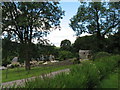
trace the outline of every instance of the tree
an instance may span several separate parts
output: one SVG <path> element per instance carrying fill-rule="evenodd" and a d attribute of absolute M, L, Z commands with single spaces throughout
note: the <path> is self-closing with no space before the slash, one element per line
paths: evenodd
<path fill-rule="evenodd" d="M 120 4 L 119 2 L 86 2 L 88 3 L 84 2 L 82 2 L 81 1 L 80 6 L 78 9 L 77 14 L 70 19 L 71 23 L 70 24 L 71 28 L 76 32 L 77 32 L 76 35 L 79 35 L 85 32 L 96 35 L 96 36 L 98 40 L 97 39 L 98 47 L 100 48 L 104 48 L 101 46 L 103 46 L 101 42 L 105 37 L 105 35 L 113 33 L 113 31 L 117 32 L 116 31 L 120 23 L 120 13 L 119 15 L 120 7 L 119 8 Z"/>
<path fill-rule="evenodd" d="M 62 50 L 65 50 L 70 51 L 71 47 L 71 42 L 68 40 L 66 39 L 62 41 L 61 42 L 60 46 Z"/>
<path fill-rule="evenodd" d="M 51 54 L 57 56 L 58 52 L 57 48 L 55 46 L 49 45 L 37 44 L 36 46 L 38 50 L 39 55 L 44 54 L 42 55 L 47 55 Z"/>
<path fill-rule="evenodd" d="M 73 45 L 73 47 L 77 53 L 80 49 L 83 50 L 96 50 L 96 46 L 95 48 L 96 44 L 96 43 L 95 41 L 94 43 L 95 39 L 93 35 L 89 36 L 78 37 L 75 41 Z"/>
<path fill-rule="evenodd" d="M 113 35 L 110 35 L 107 40 L 107 46 L 106 51 L 110 53 L 120 54 L 120 29 L 118 32 Z"/>
<path fill-rule="evenodd" d="M 59 51 L 59 56 L 60 60 L 67 60 L 65 59 L 73 58 L 74 57 L 72 53 L 69 51 L 61 50 L 63 51 Z"/>
<path fill-rule="evenodd" d="M 7 66 L 7 64 L 9 64 L 14 57 L 18 56 L 18 54 L 19 44 L 15 42 L 11 42 L 10 38 L 8 37 L 4 37 L 6 38 L 2 39 L 2 65 Z"/>
<path fill-rule="evenodd" d="M 45 36 L 51 31 L 55 29 L 60 27 L 60 19 L 62 19 L 62 15 L 64 14 L 64 11 L 62 11 L 58 4 L 60 4 L 57 2 L 2 2 L 2 16 L 3 14 L 2 21 L 3 29 L 1 30 L 8 32 L 8 33 L 11 32 L 11 35 L 12 39 L 16 39 L 16 41 L 19 41 L 21 45 L 21 50 L 20 57 L 25 60 L 26 65 L 25 65 L 26 70 L 28 70 L 30 69 L 30 65 L 31 51 L 32 46 L 31 45 L 32 41 L 36 39 L 41 42 L 41 41 L 44 42 L 44 40 L 40 39 L 44 37 L 42 36 Z"/>

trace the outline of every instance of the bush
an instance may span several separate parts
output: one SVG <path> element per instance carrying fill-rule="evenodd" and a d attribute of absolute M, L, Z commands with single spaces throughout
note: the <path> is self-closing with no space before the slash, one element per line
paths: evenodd
<path fill-rule="evenodd" d="M 60 51 L 59 53 L 59 57 L 61 60 L 65 60 L 73 57 L 73 54 L 69 51 Z"/>
<path fill-rule="evenodd" d="M 82 84 L 78 86 L 81 88 L 90 88 L 94 87 L 98 84 L 100 76 L 99 78 L 99 71 L 96 67 L 95 64 L 90 61 L 86 61 L 88 62 L 83 62 L 82 65 L 79 65 L 75 67 L 71 70 L 71 74 L 72 72 L 75 76 L 76 75 L 78 76 L 75 78 L 79 79 L 78 78 L 81 80 L 78 82 Z"/>
<path fill-rule="evenodd" d="M 6 66 L 5 67 L 9 64 L 11 63 L 10 58 L 6 58 L 8 59 L 2 59 L 2 66 Z"/>
<path fill-rule="evenodd" d="M 12 63 L 11 68 L 15 68 L 21 66 L 18 64 L 13 64 Z"/>
<path fill-rule="evenodd" d="M 105 57 L 110 56 L 110 54 L 106 52 L 99 52 L 97 53 L 93 56 L 94 61 L 96 59 L 97 59 Z"/>
<path fill-rule="evenodd" d="M 76 58 L 72 60 L 73 64 L 80 64 L 80 60 Z"/>

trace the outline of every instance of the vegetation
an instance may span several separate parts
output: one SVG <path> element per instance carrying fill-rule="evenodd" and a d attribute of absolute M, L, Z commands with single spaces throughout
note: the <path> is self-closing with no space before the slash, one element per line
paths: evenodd
<path fill-rule="evenodd" d="M 23 87 L 28 88 L 37 88 L 35 87 L 40 88 L 97 88 L 101 81 L 101 80 L 106 79 L 102 77 L 104 77 L 111 73 L 111 71 L 112 73 L 114 69 L 118 67 L 117 64 L 120 60 L 120 56 L 118 54 L 117 56 L 105 57 L 104 57 L 93 62 L 94 61 L 89 61 L 83 62 L 83 63 L 79 65 L 75 65 L 71 70 L 71 72 L 67 73 L 63 73 L 54 77 L 55 78 L 44 78 L 43 80 L 39 78 L 36 78 L 38 79 L 32 81 L 28 81 Z"/>
<path fill-rule="evenodd" d="M 111 56 L 109 55 L 112 55 L 106 52 L 99 52 L 93 55 L 93 60 L 96 60 L 97 58 L 101 59 L 100 58 Z"/>
<path fill-rule="evenodd" d="M 61 41 L 60 49 L 49 43 L 49 40 L 43 38 L 46 36 L 53 30 L 60 29 L 60 20 L 63 18 L 64 12 L 60 6 L 59 7 L 59 2 L 18 2 L 12 1 L 14 2 L 1 2 L 2 8 L 2 40 L 3 40 L 2 44 L 3 48 L 0 48 L 0 52 L 2 50 L 3 55 L 2 58 L 2 66 L 6 66 L 11 63 L 12 57 L 19 57 L 19 62 L 22 63 L 25 61 L 25 69 L 13 66 L 13 69 L 9 69 L 3 70 L 2 75 L 3 82 L 11 81 L 15 80 L 22 79 L 34 76 L 38 76 L 44 74 L 54 71 L 66 68 L 70 68 L 70 72 L 60 74 L 52 78 L 43 77 L 43 79 L 37 78 L 34 80 L 26 82 L 25 86 L 18 86 L 16 87 L 31 88 L 109 88 L 118 88 L 118 84 L 114 84 L 118 81 L 118 72 L 115 72 L 116 68 L 119 71 L 120 63 L 120 24 L 120 17 L 119 10 L 120 12 L 119 2 L 81 2 L 76 15 L 72 16 L 74 17 L 70 19 L 70 27 L 76 32 L 76 36 L 78 36 L 72 45 L 70 41 L 66 39 Z M 55 57 L 55 60 L 60 60 L 60 62 L 56 64 L 48 64 L 52 66 L 46 67 L 36 67 L 30 68 L 30 62 L 32 59 L 39 60 L 42 56 L 48 59 L 48 55 L 52 54 L 51 56 Z M 88 50 L 92 51 L 93 55 L 92 60 L 84 60 L 81 63 L 79 60 L 80 57 L 78 53 L 80 49 L 83 50 Z M 89 36 L 85 36 L 81 37 L 79 36 L 84 33 L 92 34 Z M 71 63 L 78 64 L 76 65 L 67 65 Z M 34 40 L 37 40 L 37 44 L 34 44 Z M 45 61 L 46 64 L 46 60 Z"/>
<path fill-rule="evenodd" d="M 6 70 L 3 70 L 2 73 L 2 82 L 6 82 L 11 81 L 23 79 L 35 76 L 39 76 L 43 74 L 49 73 L 55 71 L 67 68 L 70 68 L 74 65 L 68 65 L 64 66 L 55 66 L 51 67 L 53 66 L 49 67 L 34 67 L 29 71 L 23 70 L 25 69 L 21 67 L 20 69 L 20 67 L 11 69 L 8 69 L 7 74 L 7 79 L 6 76 Z"/>
<path fill-rule="evenodd" d="M 88 36 L 78 37 L 75 41 L 73 45 L 74 51 L 77 52 L 80 50 L 91 50 L 95 51 L 97 49 L 96 44 L 97 43 L 93 41 L 95 41 L 95 37 L 92 35 L 90 36 Z"/>
<path fill-rule="evenodd" d="M 104 88 L 119 88 L 119 73 L 118 72 L 114 72 L 110 74 L 105 78 L 105 79 L 101 81 L 100 85 L 97 87 Z"/>
<path fill-rule="evenodd" d="M 3 66 L 7 66 L 7 64 L 10 64 L 12 59 L 14 58 L 12 57 L 18 56 L 18 52 L 19 48 L 18 50 L 19 44 L 18 43 L 12 42 L 11 41 L 9 37 L 8 38 L 4 38 L 2 41 L 2 64 Z"/>
<path fill-rule="evenodd" d="M 84 2 L 79 3 L 81 4 L 76 15 L 71 19 L 70 18 L 71 23 L 70 25 L 74 31 L 76 31 L 78 35 L 83 33 L 86 32 L 92 34 L 96 34 L 97 36 L 97 38 L 102 39 L 107 33 L 111 33 L 113 30 L 114 29 L 118 28 L 120 21 L 119 22 L 120 17 L 119 12 L 120 8 L 119 7 L 119 3 L 117 2 L 86 2 L 86 3 Z"/>
<path fill-rule="evenodd" d="M 63 50 L 65 51 L 61 51 L 60 50 L 59 55 L 60 60 L 66 60 L 74 57 L 72 53 L 69 51 L 67 51 Z"/>
<path fill-rule="evenodd" d="M 117 32 L 119 30 L 120 18 L 119 9 L 120 11 L 119 5 L 120 3 L 116 2 L 81 2 L 76 15 L 72 18 L 70 19 L 71 23 L 70 24 L 71 28 L 76 32 L 76 35 L 79 35 L 85 32 L 90 34 L 95 35 L 96 40 L 95 41 L 99 50 L 103 50 L 104 46 L 104 43 L 105 35 L 109 35 L 109 34 Z"/>
<path fill-rule="evenodd" d="M 63 50 L 70 51 L 71 49 L 71 42 L 68 40 L 66 39 L 62 41 L 61 42 L 60 46 L 61 50 Z"/>
<path fill-rule="evenodd" d="M 110 35 L 108 38 L 107 42 L 107 46 L 106 51 L 110 53 L 119 54 L 120 54 L 119 50 L 120 52 L 120 37 L 119 39 L 120 33 L 120 29 L 118 32 L 113 35 Z"/>
<path fill-rule="evenodd" d="M 80 37 L 78 37 L 75 41 L 72 46 L 72 52 L 77 53 L 80 49 L 83 50 L 92 50 L 93 53 L 104 52 L 106 52 L 116 54 L 120 54 L 119 49 L 120 51 L 120 41 L 119 43 L 120 39 L 119 37 L 120 35 L 120 31 L 118 31 L 114 34 L 109 36 L 102 41 L 101 42 L 104 46 L 101 50 L 101 48 L 97 46 L 98 43 L 96 38 L 95 35 L 86 36 Z"/>
<path fill-rule="evenodd" d="M 62 15 L 64 15 L 64 13 L 58 5 L 60 3 L 56 2 L 2 2 L 2 12 L 3 18 L 2 16 L 3 34 L 4 32 L 4 31 L 10 34 L 11 38 L 12 39 L 18 41 L 16 42 L 20 42 L 20 51 L 21 53 L 19 54 L 20 58 L 21 59 L 25 60 L 26 64 L 26 70 L 30 70 L 30 63 L 32 48 L 32 40 L 35 39 L 39 40 L 41 44 L 42 43 L 47 41 L 45 40 L 40 39 L 45 35 L 46 36 L 53 28 L 55 29 L 59 27 L 60 27 L 60 19 L 62 19 Z M 34 3 L 34 7 L 33 5 Z M 24 49 L 24 53 L 23 51 Z M 4 36 L 5 38 L 5 35 Z"/>
<path fill-rule="evenodd" d="M 4 38 L 2 41 L 2 55 L 3 53 L 2 58 L 2 65 L 6 67 L 7 65 L 11 63 L 12 59 L 17 56 L 18 58 L 21 50 L 20 45 L 20 43 L 14 42 L 13 42 L 7 37 L 8 38 Z M 32 47 L 31 50 L 32 51 L 34 52 L 31 52 L 31 57 L 37 60 L 37 58 L 38 58 L 42 55 L 47 55 L 51 54 L 55 56 L 55 58 L 58 58 L 59 57 L 58 50 L 59 52 L 59 48 L 54 47 L 56 46 L 50 45 L 44 45 L 37 43 L 39 44 L 31 44 Z M 19 59 L 20 64 L 21 63 L 24 63 L 24 60 L 23 59 Z"/>

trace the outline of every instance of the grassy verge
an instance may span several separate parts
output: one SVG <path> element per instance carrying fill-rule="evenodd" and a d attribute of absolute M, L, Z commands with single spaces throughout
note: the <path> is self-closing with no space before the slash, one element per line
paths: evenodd
<path fill-rule="evenodd" d="M 35 80 L 27 82 L 22 88 L 97 88 L 97 87 L 101 82 L 101 81 L 105 79 L 105 77 L 111 73 L 114 69 L 118 67 L 118 62 L 120 61 L 120 57 L 119 55 L 115 55 L 115 56 L 104 57 L 104 58 L 97 59 L 93 62 L 94 61 L 88 61 L 84 62 L 83 61 L 81 65 L 77 65 L 73 66 L 70 73 L 69 74 L 63 73 L 59 75 L 57 75 L 53 78 L 46 78 L 42 79 L 38 78 Z M 112 76 L 112 78 L 114 77 L 114 79 L 117 78 L 116 75 L 114 76 Z M 108 83 L 110 83 L 109 81 Z M 20 87 L 19 85 L 18 87 Z"/>
<path fill-rule="evenodd" d="M 2 73 L 2 82 L 5 82 L 17 80 L 27 78 L 35 76 L 39 76 L 39 75 L 48 73 L 59 70 L 67 68 L 70 68 L 74 66 L 72 65 L 68 65 L 64 66 L 57 66 L 53 67 L 55 66 L 49 67 L 33 67 L 29 72 L 24 69 L 25 68 L 20 68 L 8 69 L 7 74 L 7 79 L 6 76 L 6 70 L 3 70 Z"/>
<path fill-rule="evenodd" d="M 118 83 L 119 85 L 118 80 L 118 73 L 113 73 L 109 75 L 108 74 L 108 78 L 107 76 L 104 80 L 102 80 L 99 87 L 102 88 L 118 88 Z"/>
<path fill-rule="evenodd" d="M 120 84 L 119 79 L 120 67 L 119 67 L 117 68 L 113 71 L 113 72 L 109 74 L 102 80 L 101 81 L 98 87 L 101 88 L 119 88 L 119 82 Z"/>

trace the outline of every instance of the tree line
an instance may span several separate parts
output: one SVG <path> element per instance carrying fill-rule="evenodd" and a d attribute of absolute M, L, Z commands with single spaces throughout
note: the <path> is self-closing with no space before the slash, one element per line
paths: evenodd
<path fill-rule="evenodd" d="M 3 57 L 7 57 L 6 56 L 11 54 L 12 50 L 15 54 L 12 55 L 18 55 L 18 53 L 15 53 L 15 52 L 19 52 L 19 53 L 19 57 L 24 61 L 26 62 L 26 70 L 30 70 L 30 59 L 33 55 L 37 55 L 36 53 L 38 53 L 38 46 L 37 45 L 37 50 L 33 43 L 34 39 L 38 41 L 38 43 L 44 44 L 48 42 L 43 37 L 50 33 L 51 31 L 56 29 L 59 28 L 60 30 L 60 19 L 62 19 L 65 11 L 60 7 L 59 2 L 3 2 L 1 3 L 2 7 L 2 16 L 3 14 L 2 21 L 2 29 L 4 38 L 8 37 L 8 43 L 11 43 L 11 48 L 10 45 L 3 42 L 3 54 L 6 53 Z M 120 3 L 118 2 L 80 2 L 80 5 L 78 9 L 77 14 L 73 16 L 70 20 L 70 27 L 75 31 L 77 36 L 80 36 L 81 34 L 86 32 L 92 34 L 92 36 L 80 37 L 76 39 L 75 43 L 71 46 L 71 44 L 68 39 L 62 42 L 61 43 L 61 50 L 70 51 L 71 53 L 75 52 L 76 53 L 80 49 L 91 49 L 95 51 L 96 52 L 101 51 L 105 51 L 113 53 L 119 53 L 119 49 L 120 45 L 119 41 L 120 31 L 120 13 L 119 15 L 120 9 Z M 44 48 L 47 46 L 40 46 L 39 48 L 41 48 L 42 47 L 45 52 Z M 14 41 L 12 40 L 16 41 L 16 43 L 11 42 L 9 41 Z M 19 46 L 19 49 L 17 49 L 17 46 Z M 7 50 L 4 52 L 5 48 Z M 33 50 L 35 50 L 35 51 L 33 54 Z M 39 53 L 43 52 L 39 50 L 40 51 Z M 73 47 L 72 49 L 70 48 Z"/>

